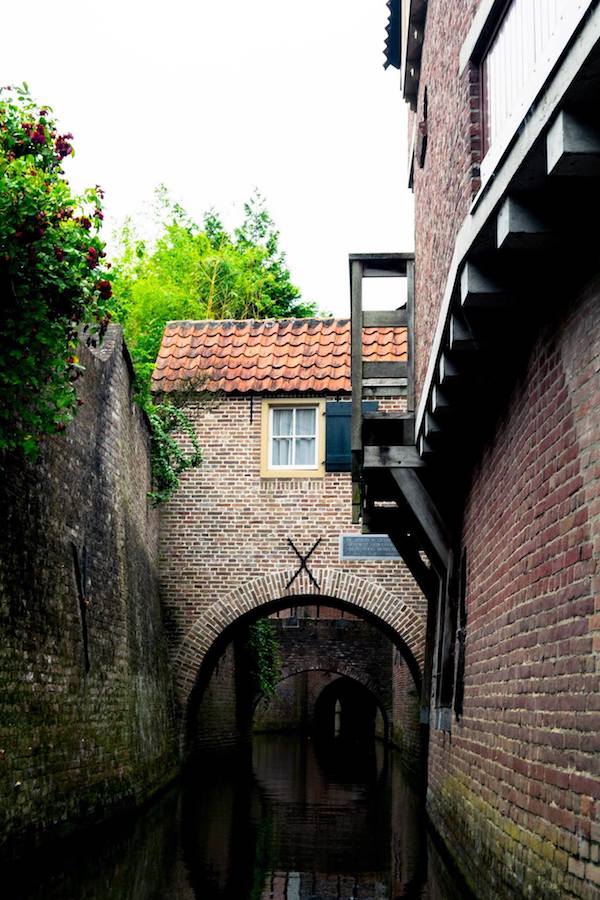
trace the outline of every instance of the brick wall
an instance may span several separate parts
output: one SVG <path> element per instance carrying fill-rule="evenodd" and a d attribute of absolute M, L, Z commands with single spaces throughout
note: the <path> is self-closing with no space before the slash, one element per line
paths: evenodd
<path fill-rule="evenodd" d="M 406 662 L 398 651 L 394 648 L 392 671 L 392 714 L 390 718 L 392 729 L 391 740 L 398 749 L 405 763 L 415 769 L 419 767 L 421 746 L 420 715 L 421 698 L 416 688 L 414 680 Z"/>
<path fill-rule="evenodd" d="M 131 373 L 119 330 L 111 327 L 102 351 L 94 355 L 83 346 L 79 355 L 87 370 L 77 386 L 83 405 L 66 434 L 46 440 L 35 466 L 6 460 L 0 493 L 4 522 L 0 535 L 0 793 L 0 841 L 6 854 L 136 803 L 165 781 L 174 764 L 171 693 L 157 580 L 158 516 L 148 508 L 146 494 L 149 488 L 149 445 L 147 425 L 131 398 Z M 90 670 L 86 671 L 83 622 L 76 583 L 72 543 L 79 553 L 87 547 L 88 571 L 86 621 Z"/>
<path fill-rule="evenodd" d="M 288 538 L 304 553 L 320 538 L 321 542 L 308 563 L 325 595 L 370 610 L 384 622 L 401 623 L 398 627 L 418 658 L 423 646 L 425 603 L 408 571 L 400 561 L 339 561 L 339 534 L 360 532 L 360 527 L 351 525 L 351 485 L 349 473 L 328 473 L 322 478 L 292 479 L 260 477 L 261 429 L 261 398 L 226 397 L 206 408 L 193 402 L 188 409 L 205 455 L 202 468 L 185 473 L 180 490 L 161 512 L 161 590 L 176 673 L 182 685 L 181 698 L 184 706 L 206 650 L 227 625 L 268 600 L 290 597 L 293 604 L 307 602 L 296 594 L 316 593 L 304 575 L 287 590 L 285 585 L 299 565 Z"/>
<path fill-rule="evenodd" d="M 200 700 L 193 710 L 193 720 L 190 724 L 190 740 L 196 752 L 221 752 L 233 750 L 238 746 L 241 736 L 238 724 L 237 705 L 235 645 L 232 641 L 226 647 L 217 661 L 207 685 Z"/>
<path fill-rule="evenodd" d="M 599 665 L 600 453 L 599 449 L 600 289 L 599 282 L 543 327 L 522 374 L 475 469 L 466 502 L 463 539 L 468 558 L 464 717 L 453 725 L 451 736 L 431 731 L 428 809 L 435 824 L 456 853 L 464 873 L 475 883 L 477 897 L 598 897 L 600 893 L 600 688 Z"/>
<path fill-rule="evenodd" d="M 479 90 L 476 71 L 468 69 L 459 79 L 459 53 L 480 0 L 450 3 L 445 0 L 428 0 L 426 27 L 420 70 L 419 94 L 416 115 L 417 124 L 424 119 L 424 96 L 427 89 L 427 149 L 423 168 L 415 159 L 414 174 L 415 212 L 415 374 L 417 403 L 423 385 L 457 233 L 468 212 L 473 195 L 479 187 L 479 167 L 481 151 L 479 123 Z"/>

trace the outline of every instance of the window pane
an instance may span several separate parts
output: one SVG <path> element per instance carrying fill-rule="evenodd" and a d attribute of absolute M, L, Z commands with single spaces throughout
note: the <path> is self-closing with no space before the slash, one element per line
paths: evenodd
<path fill-rule="evenodd" d="M 296 455 L 295 464 L 298 466 L 315 464 L 315 438 L 298 438 L 296 441 Z"/>
<path fill-rule="evenodd" d="M 289 409 L 273 409 L 273 433 L 275 436 L 282 435 L 291 435 L 292 433 L 293 410 Z"/>
<path fill-rule="evenodd" d="M 273 453 L 272 464 L 275 466 L 291 465 L 291 453 L 292 441 L 288 438 L 273 438 Z"/>
<path fill-rule="evenodd" d="M 315 424 L 316 410 L 313 408 L 303 409 L 299 407 L 296 411 L 296 435 L 315 435 Z"/>

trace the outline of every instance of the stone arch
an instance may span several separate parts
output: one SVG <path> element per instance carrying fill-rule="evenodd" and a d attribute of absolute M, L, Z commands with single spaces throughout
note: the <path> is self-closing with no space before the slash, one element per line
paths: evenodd
<path fill-rule="evenodd" d="M 358 667 L 342 664 L 337 661 L 334 662 L 325 658 L 321 664 L 307 664 L 303 665 L 299 664 L 290 668 L 283 667 L 280 678 L 278 678 L 277 683 L 305 672 L 310 671 L 321 671 L 348 678 L 360 684 L 370 691 L 374 696 L 383 708 L 383 704 L 379 696 L 379 685 L 371 677 Z"/>
<path fill-rule="evenodd" d="M 335 680 L 346 679 L 355 683 L 366 689 L 372 696 L 383 717 L 385 735 L 386 739 L 390 732 L 390 723 L 391 707 L 387 707 L 380 694 L 380 685 L 359 667 L 325 659 L 321 664 L 304 665 L 300 664 L 288 667 L 283 667 L 281 674 L 277 681 L 278 685 L 288 679 L 310 671 L 318 671 L 335 676 Z M 254 700 L 254 711 L 265 698 L 261 695 Z M 321 689 L 321 693 L 336 682 L 335 681 Z"/>
<path fill-rule="evenodd" d="M 295 605 L 293 601 L 315 602 L 315 598 L 362 613 L 384 629 L 402 650 L 415 679 L 419 683 L 423 666 L 426 625 L 425 619 L 398 596 L 388 591 L 380 584 L 335 568 L 315 568 L 311 571 L 319 586 L 318 591 L 305 572 L 297 577 L 289 588 L 287 585 L 295 572 L 287 570 L 275 572 L 249 581 L 230 592 L 226 597 L 213 603 L 200 614 L 185 636 L 174 660 L 175 689 L 180 711 L 185 711 L 197 681 L 198 674 L 208 653 L 234 623 L 262 610 L 267 613 L 286 606 Z"/>

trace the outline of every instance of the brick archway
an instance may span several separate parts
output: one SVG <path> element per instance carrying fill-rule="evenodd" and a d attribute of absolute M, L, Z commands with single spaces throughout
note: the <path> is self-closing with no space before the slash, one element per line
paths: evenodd
<path fill-rule="evenodd" d="M 339 661 L 335 661 L 324 659 L 322 663 L 318 664 L 313 664 L 299 665 L 289 668 L 284 665 L 278 683 L 305 672 L 312 671 L 317 671 L 328 672 L 334 675 L 347 678 L 357 682 L 370 691 L 376 699 L 379 705 L 384 709 L 384 705 L 379 695 L 379 685 L 371 678 L 359 668 L 349 665 L 340 664 Z"/>
<path fill-rule="evenodd" d="M 201 666 L 211 648 L 236 621 L 264 608 L 265 613 L 289 605 L 289 601 L 318 597 L 333 604 L 337 603 L 366 614 L 384 628 L 402 649 L 414 674 L 419 675 L 423 667 L 426 621 L 398 596 L 386 590 L 382 585 L 337 569 L 316 567 L 311 571 L 319 584 L 318 591 L 303 572 L 288 589 L 287 584 L 294 573 L 288 570 L 275 572 L 247 582 L 203 611 L 188 631 L 174 660 L 175 690 L 180 709 L 184 713 L 196 683 Z"/>

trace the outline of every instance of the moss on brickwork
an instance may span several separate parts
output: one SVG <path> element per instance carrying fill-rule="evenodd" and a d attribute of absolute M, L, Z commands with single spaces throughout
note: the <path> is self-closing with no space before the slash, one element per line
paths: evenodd
<path fill-rule="evenodd" d="M 66 434 L 47 440 L 35 465 L 16 459 L 4 460 L 0 500 L 6 517 L 0 543 L 0 854 L 12 855 L 33 844 L 138 803 L 171 776 L 175 762 L 171 689 L 157 585 L 157 519 L 145 500 L 149 485 L 148 434 L 144 418 L 131 402 L 130 371 L 119 331 L 112 328 L 105 346 L 97 355 L 82 347 L 81 359 L 87 369 L 79 384 L 81 410 Z M 77 576 L 77 563 L 85 573 L 82 598 Z"/>
<path fill-rule="evenodd" d="M 543 897 L 547 900 L 562 900 L 567 894 L 566 883 L 568 855 L 545 837 L 517 823 L 501 813 L 468 785 L 465 777 L 447 776 L 428 796 L 428 808 L 438 831 L 452 852 L 455 861 L 468 886 L 477 897 L 501 900 L 517 896 L 534 900 Z M 464 841 L 464 835 L 468 835 L 470 840 Z"/>

